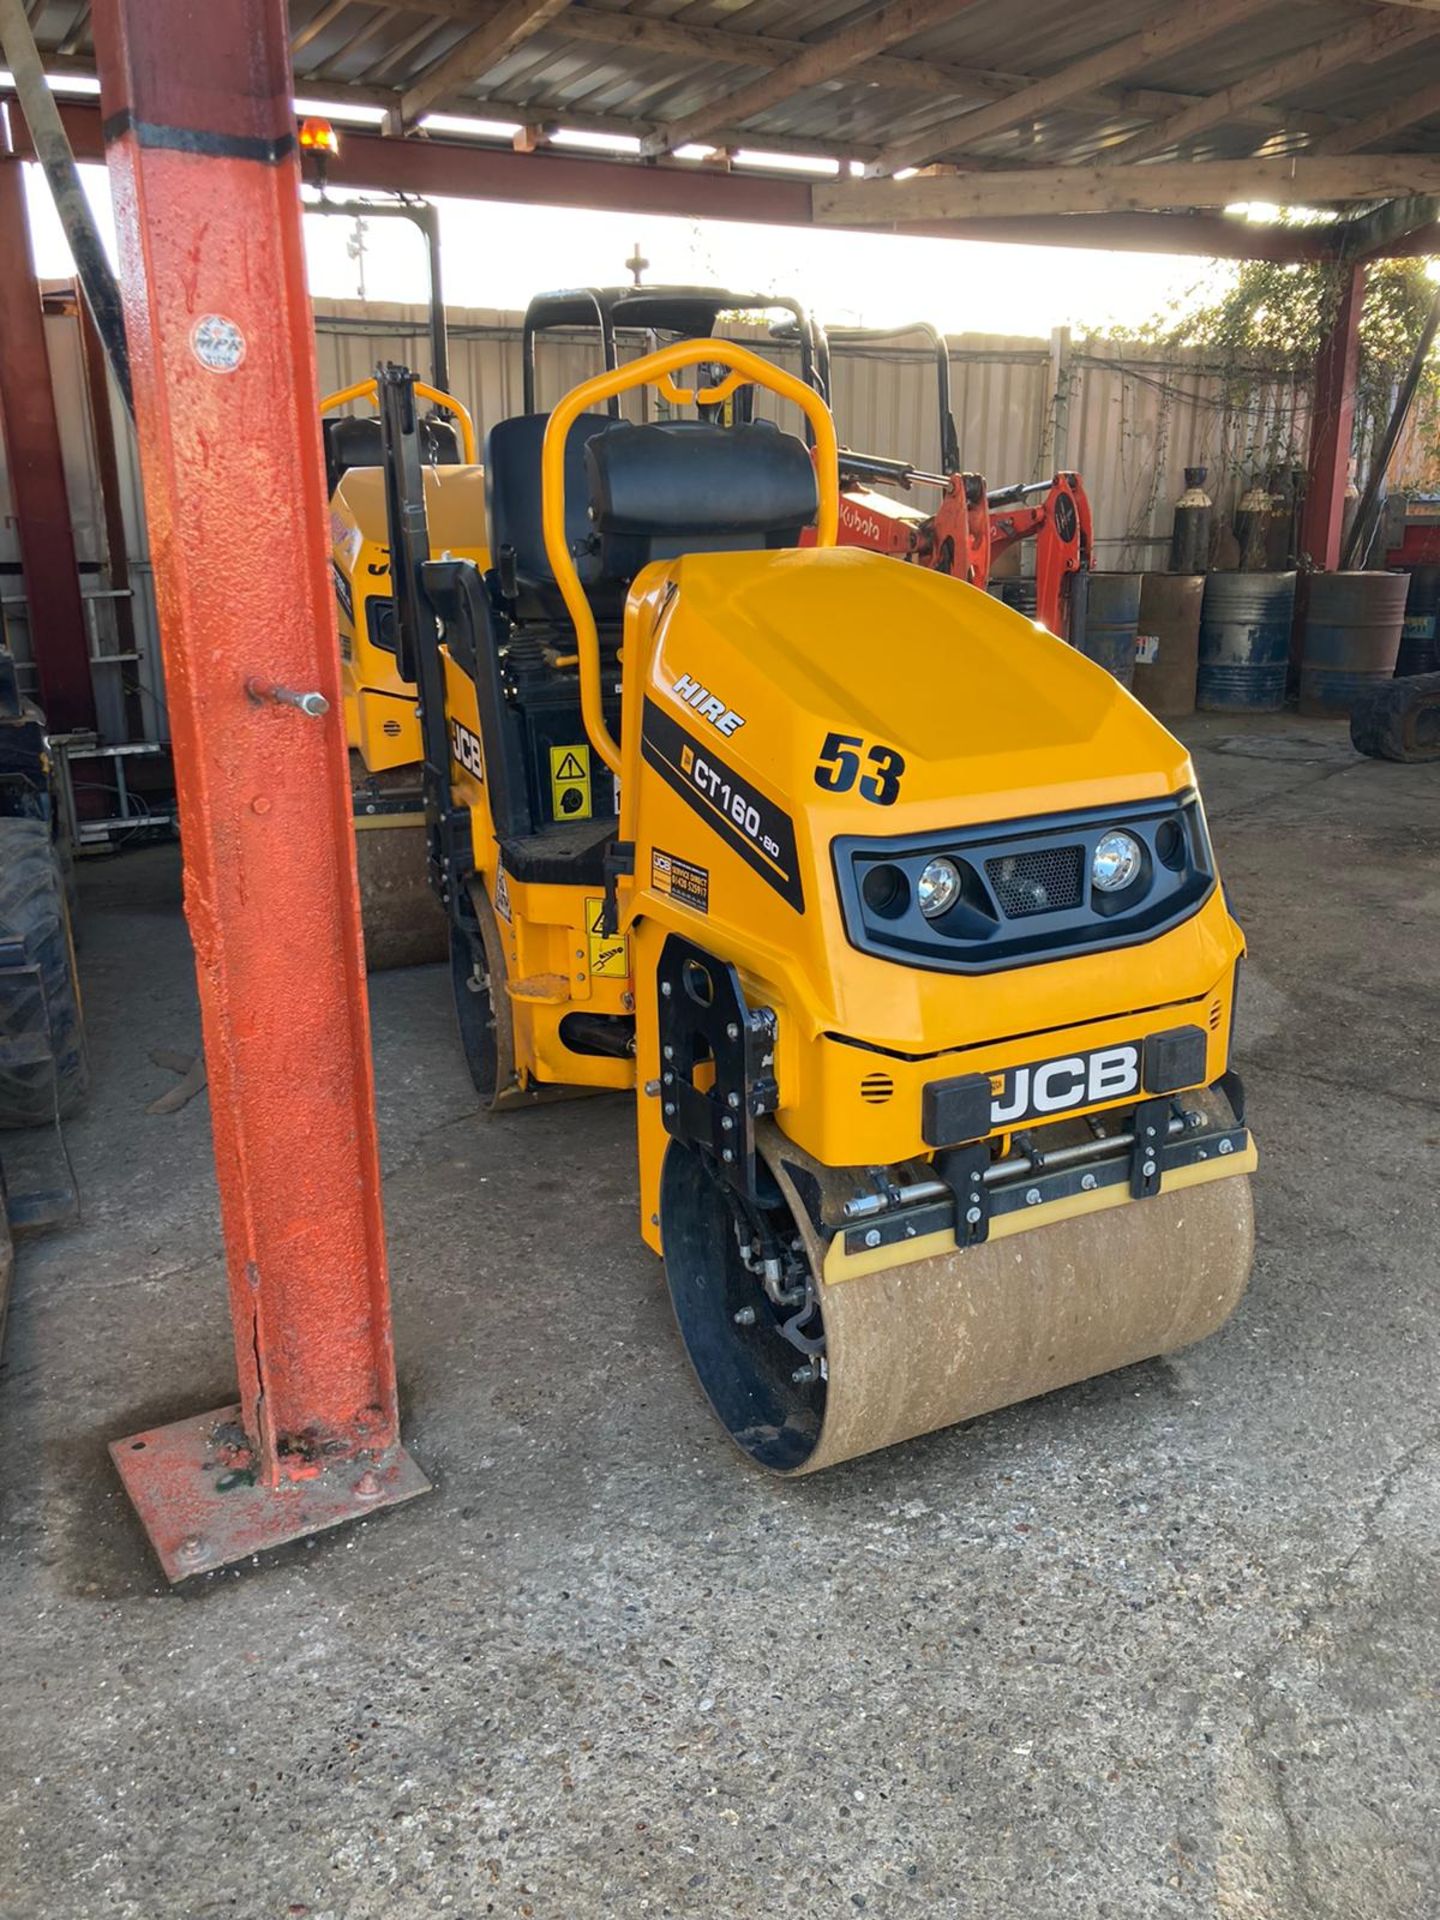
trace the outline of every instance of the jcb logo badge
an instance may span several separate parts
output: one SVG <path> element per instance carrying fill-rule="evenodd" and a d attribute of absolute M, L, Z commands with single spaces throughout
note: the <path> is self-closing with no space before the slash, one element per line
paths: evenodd
<path fill-rule="evenodd" d="M 454 760 L 477 780 L 483 781 L 484 773 L 481 743 L 476 735 L 453 718 L 450 723 L 451 751 Z"/>
<path fill-rule="evenodd" d="M 1122 1099 L 1140 1090 L 1140 1048 L 1136 1045 L 1126 1044 L 1014 1068 L 1003 1074 L 991 1076 L 992 1127 L 1013 1126 L 1031 1118 Z"/>

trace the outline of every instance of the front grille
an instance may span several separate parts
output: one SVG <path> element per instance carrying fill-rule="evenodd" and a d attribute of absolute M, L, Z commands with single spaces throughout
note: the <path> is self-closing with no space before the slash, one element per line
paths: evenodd
<path fill-rule="evenodd" d="M 1044 912 L 1075 909 L 1082 901 L 1084 849 L 1068 845 L 991 858 L 984 863 L 987 877 L 1004 914 L 1013 919 Z"/>
<path fill-rule="evenodd" d="M 881 1072 L 872 1072 L 864 1077 L 859 1085 L 862 1099 L 870 1104 L 884 1104 L 894 1095 L 894 1082 L 891 1075 Z"/>

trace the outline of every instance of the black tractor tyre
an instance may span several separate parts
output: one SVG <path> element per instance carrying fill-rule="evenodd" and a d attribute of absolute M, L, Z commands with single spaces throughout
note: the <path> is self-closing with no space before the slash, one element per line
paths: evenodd
<path fill-rule="evenodd" d="M 23 817 L 0 817 L 0 937 L 21 943 L 33 973 L 11 976 L 0 971 L 0 1128 L 24 1128 L 44 1125 L 73 1111 L 88 1089 L 88 1067 L 81 1004 L 64 883 L 48 821 Z"/>
<path fill-rule="evenodd" d="M 1350 733 L 1353 746 L 1366 756 L 1404 763 L 1418 763 L 1440 761 L 1440 673 L 1409 676 L 1386 683 L 1357 702 L 1350 713 Z"/>

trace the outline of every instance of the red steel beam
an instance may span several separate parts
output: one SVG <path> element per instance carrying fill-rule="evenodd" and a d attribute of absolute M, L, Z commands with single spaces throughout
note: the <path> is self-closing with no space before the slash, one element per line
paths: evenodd
<path fill-rule="evenodd" d="M 804 180 L 738 170 L 730 173 L 688 164 L 650 165 L 541 150 L 524 154 L 475 142 L 423 136 L 400 140 L 340 127 L 340 154 L 329 164 L 330 183 L 353 190 L 388 191 L 782 225 L 812 225 L 811 184 Z M 906 227 L 907 235 L 1122 251 L 1157 252 L 1295 262 L 1333 259 L 1340 244 L 1330 228 L 1251 224 L 1208 213 L 1139 213 L 1068 216 L 989 217 Z M 101 158 L 98 110 L 84 103 L 66 103 L 61 114 L 79 159 Z"/>
<path fill-rule="evenodd" d="M 49 725 L 59 733 L 95 728 L 96 719 L 87 632 L 44 329 L 42 306 L 28 230 L 22 166 L 18 158 L 0 154 L 0 397 L 0 408 L 10 489 L 20 545 L 29 636 L 41 697 Z"/>
<path fill-rule="evenodd" d="M 283 0 L 228 0 L 198 23 L 194 0 L 96 0 L 94 21 L 170 713 L 185 863 L 185 904 L 195 947 L 239 1384 L 239 1406 L 118 1441 L 111 1451 L 170 1578 L 196 1573 L 426 1488 L 400 1447 L 367 1008 L 317 406 Z M 321 694 L 329 709 L 319 717 L 249 696 L 248 682 Z"/>
<path fill-rule="evenodd" d="M 1367 274 L 1363 264 L 1352 264 L 1344 274 L 1335 315 L 1316 362 L 1307 489 L 1301 529 L 1301 545 L 1315 567 L 1332 570 L 1339 564 L 1343 528 L 1344 498 L 1349 473 L 1359 349 L 1359 327 Z"/>

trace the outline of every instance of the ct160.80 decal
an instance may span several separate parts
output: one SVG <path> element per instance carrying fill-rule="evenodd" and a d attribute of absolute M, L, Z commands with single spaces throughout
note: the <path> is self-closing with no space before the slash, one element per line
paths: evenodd
<path fill-rule="evenodd" d="M 708 743 L 696 742 L 670 715 L 649 699 L 645 701 L 641 751 L 645 759 L 729 845 L 797 911 L 804 912 L 803 889 L 799 873 L 794 824 L 788 815 L 720 760 Z"/>

